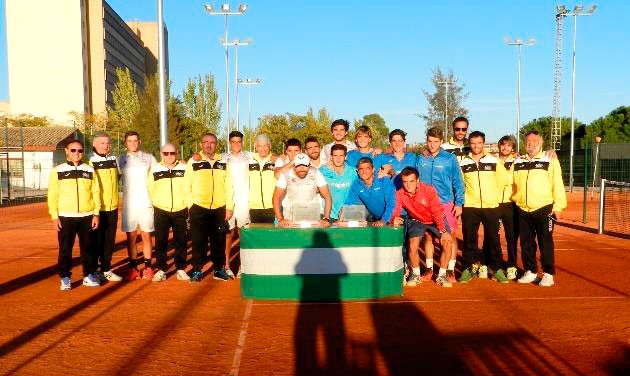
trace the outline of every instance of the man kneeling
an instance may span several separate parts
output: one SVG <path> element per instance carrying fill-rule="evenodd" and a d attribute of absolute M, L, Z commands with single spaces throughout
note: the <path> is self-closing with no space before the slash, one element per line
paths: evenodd
<path fill-rule="evenodd" d="M 406 236 L 408 243 L 408 257 L 412 270 L 407 279 L 406 284 L 411 287 L 421 283 L 420 272 L 419 245 L 423 235 L 430 237 L 435 236 L 440 238 L 442 250 L 439 273 L 435 283 L 446 288 L 452 286 L 448 279 L 446 267 L 450 258 L 452 239 L 450 235 L 451 230 L 448 226 L 443 208 L 436 190 L 433 186 L 419 182 L 419 173 L 414 167 L 406 167 L 401 172 L 402 187 L 396 193 L 396 204 L 392 218 L 392 224 L 397 225 L 405 224 Z M 406 224 L 400 213 L 404 208 L 407 212 Z"/>

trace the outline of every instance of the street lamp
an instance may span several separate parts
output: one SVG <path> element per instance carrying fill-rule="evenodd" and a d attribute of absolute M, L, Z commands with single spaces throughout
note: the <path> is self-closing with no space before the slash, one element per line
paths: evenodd
<path fill-rule="evenodd" d="M 449 84 L 453 84 L 457 81 L 444 80 L 446 81 L 438 81 L 437 83 L 441 85 L 445 85 L 445 113 L 444 117 L 445 122 L 444 137 L 445 142 L 448 141 L 448 98 Z"/>
<path fill-rule="evenodd" d="M 572 78 L 572 93 L 571 116 L 570 152 L 569 169 L 569 191 L 572 192 L 573 186 L 573 171 L 574 149 L 574 135 L 575 113 L 575 93 L 576 71 L 576 40 L 577 20 L 577 16 L 591 16 L 598 7 L 593 3 L 585 13 L 582 5 L 576 5 L 572 11 L 568 11 L 564 5 L 559 5 L 557 8 L 557 15 L 562 17 L 573 16 L 574 20 L 573 47 Z"/>
<path fill-rule="evenodd" d="M 262 80 L 260 78 L 252 79 L 248 79 L 250 78 L 246 79 L 238 79 L 238 84 L 243 85 L 247 85 L 248 87 L 248 128 L 250 132 L 251 133 L 252 129 L 251 124 L 251 86 L 253 85 L 257 85 L 261 84 Z M 253 134 L 251 134 L 250 133 L 250 151 L 252 151 L 252 142 Z"/>
<path fill-rule="evenodd" d="M 517 38 L 513 41 L 508 37 L 504 37 L 504 40 L 507 45 L 514 46 L 518 46 L 518 61 L 517 84 L 517 116 L 516 133 L 517 147 L 516 149 L 517 153 L 520 152 L 520 129 L 521 123 L 520 116 L 520 112 L 521 104 L 520 106 L 521 86 L 521 66 L 522 46 L 533 46 L 536 42 L 535 38 L 529 38 L 527 42 L 524 42 L 521 38 Z"/>
<path fill-rule="evenodd" d="M 235 90 L 236 112 L 236 129 L 240 131 L 240 124 L 239 101 L 239 95 L 238 85 L 239 81 L 238 74 L 238 46 L 247 46 L 251 45 L 254 41 L 250 38 L 245 39 L 247 40 L 242 41 L 235 39 L 234 41 L 225 43 L 225 40 L 221 39 L 221 43 L 225 46 L 233 46 L 235 50 Z"/>
<path fill-rule="evenodd" d="M 225 16 L 224 31 L 224 40 L 228 41 L 228 16 L 239 16 L 244 14 L 247 9 L 247 4 L 241 4 L 237 11 L 230 11 L 230 5 L 226 3 L 221 5 L 221 10 L 215 10 L 211 4 L 205 4 L 204 7 L 205 11 L 210 15 L 217 16 Z M 227 44 L 225 47 L 225 58 L 226 80 L 226 128 L 228 135 L 230 131 L 230 106 L 229 83 L 229 52 Z"/>

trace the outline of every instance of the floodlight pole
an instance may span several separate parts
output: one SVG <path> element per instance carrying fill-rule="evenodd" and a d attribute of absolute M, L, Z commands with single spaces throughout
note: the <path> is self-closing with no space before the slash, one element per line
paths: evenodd
<path fill-rule="evenodd" d="M 239 102 L 239 90 L 238 83 L 239 85 L 238 66 L 238 46 L 248 46 L 252 44 L 251 38 L 243 41 L 237 39 L 231 42 L 222 42 L 223 45 L 230 46 L 234 46 L 235 56 L 235 79 L 234 83 L 235 87 L 236 116 L 236 130 L 240 130 L 240 123 Z"/>
<path fill-rule="evenodd" d="M 159 108 L 160 138 L 160 146 L 165 145 L 168 141 L 167 107 L 166 106 L 166 77 L 165 59 L 164 36 L 163 4 L 163 0 L 157 0 L 158 12 L 158 50 L 159 88 Z"/>
<path fill-rule="evenodd" d="M 523 45 L 527 46 L 531 46 L 535 45 L 535 39 L 530 38 L 528 42 L 523 42 L 523 39 L 518 38 L 512 41 L 507 37 L 506 42 L 507 45 L 513 45 L 518 47 L 517 79 L 517 112 L 516 131 L 515 135 L 517 141 L 516 150 L 518 154 L 520 151 L 520 138 L 521 116 L 521 71 L 522 49 Z"/>
<path fill-rule="evenodd" d="M 452 81 L 446 80 L 444 81 L 438 81 L 437 83 L 441 85 L 445 85 L 445 105 L 444 118 L 445 122 L 444 129 L 444 140 L 447 141 L 448 139 L 448 99 L 449 85 L 455 83 L 455 81 Z"/>
<path fill-rule="evenodd" d="M 250 151 L 253 151 L 252 146 L 252 142 L 253 136 L 251 122 L 251 86 L 254 85 L 258 85 L 262 82 L 260 78 L 255 79 L 251 79 L 247 78 L 249 79 L 239 79 L 237 84 L 246 85 L 248 86 L 248 128 L 251 134 L 250 135 Z"/>

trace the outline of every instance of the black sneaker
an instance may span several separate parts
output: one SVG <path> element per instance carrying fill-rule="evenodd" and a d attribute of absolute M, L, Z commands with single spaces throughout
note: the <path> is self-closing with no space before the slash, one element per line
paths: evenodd
<path fill-rule="evenodd" d="M 192 283 L 196 283 L 200 282 L 203 278 L 203 273 L 200 271 L 193 271 L 191 274 L 190 278 L 190 282 Z"/>
<path fill-rule="evenodd" d="M 226 282 L 226 280 L 227 282 L 230 278 L 225 269 L 223 268 L 219 269 L 215 269 L 213 273 L 213 279 Z"/>

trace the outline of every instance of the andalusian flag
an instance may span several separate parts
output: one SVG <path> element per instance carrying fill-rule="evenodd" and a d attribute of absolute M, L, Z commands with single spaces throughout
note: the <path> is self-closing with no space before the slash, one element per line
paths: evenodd
<path fill-rule="evenodd" d="M 270 299 L 283 299 L 307 301 L 334 301 L 350 299 L 368 299 L 402 294 L 403 263 L 402 258 L 403 229 L 387 227 L 309 229 L 293 228 L 286 229 L 261 225 L 241 229 L 241 290 L 243 298 Z"/>

